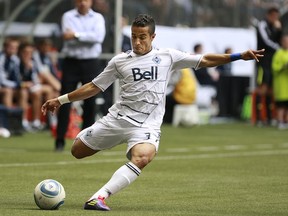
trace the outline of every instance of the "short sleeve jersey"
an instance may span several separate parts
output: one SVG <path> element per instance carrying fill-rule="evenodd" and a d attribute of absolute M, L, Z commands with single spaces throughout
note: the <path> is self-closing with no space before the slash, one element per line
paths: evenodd
<path fill-rule="evenodd" d="M 193 68 L 197 69 L 203 55 L 195 55 L 173 49 L 159 49 L 153 48 L 150 52 L 144 55 L 138 55 L 131 51 L 119 54 L 110 60 L 107 66 L 102 73 L 91 81 L 103 91 L 109 87 L 116 79 L 119 79 L 120 89 L 119 98 L 113 106 L 109 109 L 109 113 L 118 119 L 122 118 L 139 127 L 147 127 L 157 129 L 161 126 L 165 109 L 165 100 L 167 85 L 172 73 L 173 72 L 183 68 Z"/>

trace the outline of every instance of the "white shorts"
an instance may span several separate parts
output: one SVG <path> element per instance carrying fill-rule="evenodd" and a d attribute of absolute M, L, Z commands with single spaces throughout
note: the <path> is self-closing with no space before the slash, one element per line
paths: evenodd
<path fill-rule="evenodd" d="M 151 144 L 155 146 L 157 152 L 159 147 L 160 137 L 161 132 L 158 130 L 147 128 L 138 127 L 122 119 L 117 119 L 110 114 L 108 114 L 96 122 L 91 126 L 83 130 L 78 134 L 76 138 L 80 138 L 83 143 L 91 149 L 100 151 L 101 150 L 109 149 L 115 146 L 123 143 L 127 143 L 127 148 L 126 155 L 129 160 L 131 159 L 131 155 L 130 151 L 133 146 L 140 143 L 147 143 Z"/>

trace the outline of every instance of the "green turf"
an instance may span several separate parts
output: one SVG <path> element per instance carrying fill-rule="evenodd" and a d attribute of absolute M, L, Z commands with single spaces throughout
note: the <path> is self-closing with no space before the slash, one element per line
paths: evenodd
<path fill-rule="evenodd" d="M 168 126 L 163 127 L 160 147 L 158 155 L 135 182 L 126 189 L 111 197 L 106 203 L 113 209 L 109 212 L 82 211 L 83 202 L 106 182 L 117 168 L 126 162 L 125 153 L 125 144 L 86 159 L 76 160 L 70 154 L 71 140 L 63 153 L 53 153 L 53 139 L 48 132 L 24 135 L 7 139 L 0 138 L 0 216 L 58 215 L 65 216 L 81 215 L 154 216 L 162 215 L 229 216 L 288 216 L 288 131 L 280 131 L 272 127 L 262 128 L 254 127 L 246 123 L 236 123 L 232 124 L 198 126 L 190 128 L 175 128 Z M 41 181 L 47 178 L 56 179 L 62 183 L 66 191 L 66 198 L 65 203 L 58 211 L 49 211 L 39 210 L 33 201 L 33 189 Z"/>

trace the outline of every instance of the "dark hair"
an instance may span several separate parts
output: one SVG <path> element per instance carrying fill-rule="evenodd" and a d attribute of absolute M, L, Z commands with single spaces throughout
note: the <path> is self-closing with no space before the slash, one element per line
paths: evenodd
<path fill-rule="evenodd" d="M 267 14 L 275 13 L 279 13 L 279 11 L 278 7 L 274 6 L 269 8 L 268 7 Z"/>
<path fill-rule="evenodd" d="M 33 47 L 34 49 L 34 44 L 32 42 L 28 41 L 24 41 L 22 42 L 21 42 L 18 50 L 18 54 L 19 54 L 27 47 Z"/>
<path fill-rule="evenodd" d="M 39 42 L 38 40 L 36 44 L 37 46 L 37 47 L 45 45 L 52 45 L 53 43 L 51 39 L 49 38 L 44 38 L 40 39 Z"/>
<path fill-rule="evenodd" d="M 201 48 L 202 45 L 200 43 L 196 43 L 198 44 L 195 44 L 193 50 L 194 48 L 194 52 L 198 52 L 199 48 Z"/>
<path fill-rule="evenodd" d="M 155 32 L 155 22 L 152 16 L 145 14 L 139 14 L 134 20 L 132 24 L 132 26 L 137 27 L 144 27 L 148 26 L 149 28 L 149 32 L 150 34 L 154 34 Z"/>
<path fill-rule="evenodd" d="M 224 51 L 224 53 L 227 53 L 232 51 L 232 48 L 230 47 L 226 47 Z"/>

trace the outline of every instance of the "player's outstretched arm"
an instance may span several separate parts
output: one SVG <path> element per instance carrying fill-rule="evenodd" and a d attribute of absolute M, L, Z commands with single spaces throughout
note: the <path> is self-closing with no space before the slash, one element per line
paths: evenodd
<path fill-rule="evenodd" d="M 69 93 L 47 101 L 42 105 L 41 110 L 44 115 L 46 115 L 48 111 L 52 112 L 54 114 L 57 109 L 63 104 L 86 99 L 97 94 L 101 91 L 99 87 L 97 87 L 94 83 L 90 82 L 73 91 Z"/>
<path fill-rule="evenodd" d="M 205 54 L 201 60 L 199 67 L 213 67 L 221 65 L 234 61 L 242 59 L 243 60 L 255 60 L 258 62 L 260 58 L 262 58 L 264 55 L 264 49 L 260 50 L 248 50 L 241 53 L 225 54 Z"/>

